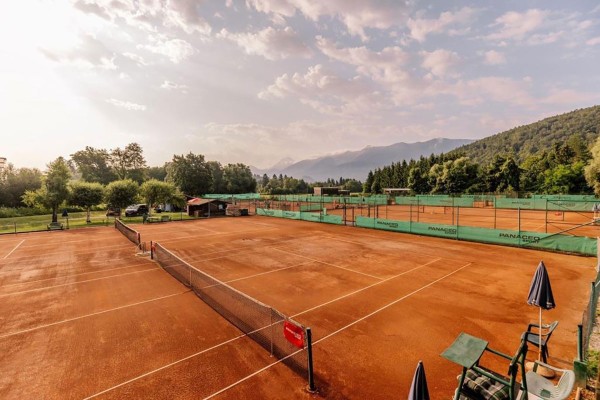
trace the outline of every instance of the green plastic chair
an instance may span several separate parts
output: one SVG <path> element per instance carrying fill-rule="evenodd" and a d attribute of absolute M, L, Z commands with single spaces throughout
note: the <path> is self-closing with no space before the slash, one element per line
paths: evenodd
<path fill-rule="evenodd" d="M 542 359 L 544 363 L 547 363 L 548 351 L 548 342 L 553 332 L 558 325 L 559 321 L 555 321 L 550 324 L 543 324 L 541 328 L 541 344 L 540 341 L 540 324 L 529 323 L 527 331 L 527 342 L 537 347 L 541 348 Z"/>

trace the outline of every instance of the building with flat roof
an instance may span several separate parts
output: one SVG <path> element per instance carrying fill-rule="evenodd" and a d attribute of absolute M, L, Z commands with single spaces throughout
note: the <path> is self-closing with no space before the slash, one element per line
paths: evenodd
<path fill-rule="evenodd" d="M 7 165 L 7 159 L 4 157 L 0 157 L 0 171 L 1 171 L 6 167 L 7 167 L 8 163 Z"/>

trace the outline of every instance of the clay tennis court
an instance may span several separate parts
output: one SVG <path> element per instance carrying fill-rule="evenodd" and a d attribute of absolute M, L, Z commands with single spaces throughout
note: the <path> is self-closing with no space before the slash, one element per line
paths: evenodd
<path fill-rule="evenodd" d="M 263 348 L 248 338 L 147 257 L 136 256 L 134 246 L 114 228 L 96 228 L 68 231 L 0 236 L 0 398 L 162 398 L 278 399 L 282 398 L 381 399 L 406 397 L 418 359 L 424 361 L 432 398 L 450 398 L 460 369 L 438 355 L 463 331 L 488 340 L 493 348 L 512 354 L 518 346 L 521 332 L 537 317 L 537 308 L 525 305 L 531 277 L 540 260 L 544 260 L 552 281 L 557 308 L 544 313 L 544 321 L 560 320 L 550 347 L 550 363 L 564 367 L 570 366 L 576 354 L 576 334 L 595 274 L 596 259 L 357 228 L 255 216 L 132 226 L 141 232 L 143 242 L 154 240 L 203 271 L 312 328 L 317 395 L 305 392 L 306 379 L 271 357 Z M 534 350 L 528 358 L 537 358 Z"/>

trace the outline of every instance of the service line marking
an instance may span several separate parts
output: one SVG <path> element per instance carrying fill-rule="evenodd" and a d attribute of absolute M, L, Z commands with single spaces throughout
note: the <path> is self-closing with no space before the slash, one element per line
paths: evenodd
<path fill-rule="evenodd" d="M 261 330 L 268 328 L 269 324 L 252 332 L 238 336 L 206 349 L 200 351 L 148 372 L 121 383 L 85 398 L 84 400 L 88 400 L 104 394 L 118 388 L 129 384 L 153 374 L 161 371 L 209 351 L 213 350 L 243 338 Z M 379 285 L 394 278 L 404 275 L 410 272 L 424 267 L 442 259 L 441 257 L 433 260 L 392 277 L 386 279 L 354 292 L 330 301 L 323 304 L 301 312 L 295 315 L 300 315 L 320 307 L 334 302 L 371 287 Z M 205 398 L 205 400 L 211 398 L 256 375 L 280 363 L 288 358 L 293 356 L 303 350 L 302 349 L 264 367 L 229 386 Z M 437 280 L 405 296 L 405 298 L 457 272 L 471 264 L 469 263 Z"/>
<path fill-rule="evenodd" d="M 361 322 L 402 301 L 428 288 L 438 282 L 456 273 L 472 264 L 468 263 L 463 266 L 407 294 L 364 316 L 329 334 L 314 342 L 313 341 L 313 346 Z M 303 349 L 295 352 L 287 356 L 268 365 L 253 373 L 206 397 L 202 400 L 207 400 L 219 395 L 245 381 L 259 374 L 293 356 L 305 350 Z"/>
<path fill-rule="evenodd" d="M 53 326 L 70 322 L 86 318 L 103 314 L 110 312 L 119 310 L 147 303 L 165 299 L 167 298 L 176 296 L 190 292 L 190 289 L 185 291 L 172 294 L 151 299 L 142 301 L 97 312 L 84 315 L 63 320 L 47 324 L 34 327 L 19 331 L 6 334 L 0 335 L 0 339 L 33 331 Z"/>
<path fill-rule="evenodd" d="M 19 246 L 24 243 L 26 239 L 23 240 L 12 249 L 8 254 L 3 257 L 3 259 L 5 259 L 9 257 Z"/>
<path fill-rule="evenodd" d="M 289 254 L 315 262 L 330 266 L 351 272 L 358 274 L 359 274 L 373 278 L 381 281 L 383 278 L 373 275 L 358 271 L 343 267 L 333 264 L 316 259 L 301 255 L 285 250 L 279 248 L 273 247 L 273 249 L 282 252 Z"/>

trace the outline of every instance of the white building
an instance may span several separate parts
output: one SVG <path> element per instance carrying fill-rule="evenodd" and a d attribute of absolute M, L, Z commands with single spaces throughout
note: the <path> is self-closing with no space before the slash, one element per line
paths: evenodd
<path fill-rule="evenodd" d="M 4 157 L 0 157 L 0 171 L 1 171 L 8 165 L 7 163 L 7 159 Z"/>

